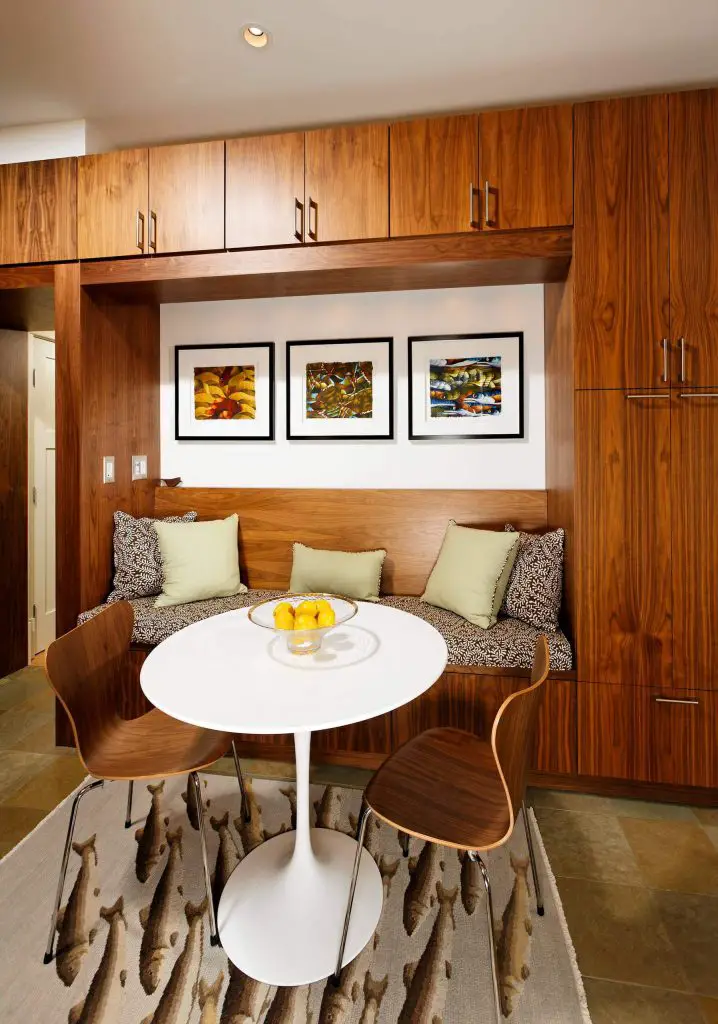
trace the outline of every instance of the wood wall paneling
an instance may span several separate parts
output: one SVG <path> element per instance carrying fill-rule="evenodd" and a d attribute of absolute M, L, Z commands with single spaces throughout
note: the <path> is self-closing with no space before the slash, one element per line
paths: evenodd
<path fill-rule="evenodd" d="M 307 132 L 305 138 L 306 240 L 324 242 L 387 237 L 389 233 L 389 128 L 385 123 L 328 128 Z"/>
<path fill-rule="evenodd" d="M 78 161 L 78 259 L 92 259 L 135 255 L 148 252 L 148 222 L 149 157 L 147 149 L 135 149 L 83 156 Z"/>
<path fill-rule="evenodd" d="M 718 89 L 672 94 L 669 100 L 670 135 L 670 252 L 671 332 L 676 347 L 674 380 L 693 386 L 718 386 L 718 175 Z M 681 342 L 683 338 L 685 374 L 681 375 Z"/>
<path fill-rule="evenodd" d="M 475 114 L 449 117 L 431 118 L 395 123 L 390 126 L 390 233 L 392 237 L 475 231 L 478 226 L 478 200 L 475 191 L 478 187 L 478 118 Z"/>
<path fill-rule="evenodd" d="M 0 165 L 0 264 L 6 264 L 74 260 L 77 256 L 77 158 L 62 159 Z"/>
<path fill-rule="evenodd" d="M 628 398 L 623 391 L 580 391 L 576 393 L 576 590 L 577 594 L 576 635 L 580 651 L 579 679 L 595 682 L 622 682 L 639 685 L 671 685 L 672 676 L 672 617 L 670 447 L 671 403 L 667 392 L 657 392 L 655 398 Z"/>
<path fill-rule="evenodd" d="M 303 241 L 305 222 L 304 191 L 304 132 L 228 140 L 226 145 L 226 248 L 242 248 L 299 244 Z"/>
<path fill-rule="evenodd" d="M 149 152 L 149 191 L 150 223 L 148 227 L 149 248 L 158 253 L 205 251 L 223 249 L 225 244 L 224 228 L 225 212 L 225 145 L 222 140 L 151 148 Z"/>
<path fill-rule="evenodd" d="M 481 222 L 483 229 L 518 229 L 570 225 L 573 221 L 573 107 L 569 104 L 548 107 L 534 107 L 481 113 L 479 117 L 479 156 L 481 200 Z M 489 219 L 486 218 L 486 182 L 489 186 L 488 204 Z"/>
<path fill-rule="evenodd" d="M 669 306 L 668 115 L 668 97 L 662 95 L 579 104 L 575 108 L 575 194 L 574 233 L 576 385 L 581 388 L 664 387 L 662 338 L 670 338 Z M 669 371 L 676 373 L 675 359 L 671 358 Z"/>
<path fill-rule="evenodd" d="M 716 526 L 716 510 L 718 506 L 718 391 L 684 388 L 672 392 L 671 446 L 672 488 L 671 500 L 672 522 L 674 615 L 674 686 L 718 690 L 718 530 Z M 699 397 L 712 393 L 715 397 Z"/>
<path fill-rule="evenodd" d="M 477 491 L 427 490 L 170 488 L 157 487 L 154 506 L 158 517 L 196 509 L 201 519 L 223 518 L 235 512 L 240 516 L 240 561 L 244 580 L 253 588 L 283 589 L 289 585 L 294 540 L 316 548 L 345 549 L 350 537 L 353 550 L 384 548 L 388 551 L 381 580 L 385 594 L 421 595 L 440 548 L 449 518 L 461 524 L 501 529 L 507 521 L 522 529 L 537 530 L 546 527 L 546 491 Z"/>
<path fill-rule="evenodd" d="M 28 335 L 24 332 L 0 329 L 0 567 L 0 607 L 2 611 L 2 623 L 0 629 L 0 678 L 25 666 L 28 658 L 28 382 Z"/>

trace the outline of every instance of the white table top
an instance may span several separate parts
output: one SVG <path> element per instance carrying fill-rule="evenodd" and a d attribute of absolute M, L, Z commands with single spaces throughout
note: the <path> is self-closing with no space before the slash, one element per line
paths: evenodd
<path fill-rule="evenodd" d="M 419 618 L 399 610 L 360 601 L 358 614 L 346 625 L 338 627 L 326 637 L 321 651 L 315 655 L 288 655 L 284 638 L 248 621 L 246 608 L 218 615 L 186 627 L 158 645 L 143 663 L 140 686 L 153 705 L 180 721 L 222 731 L 255 734 L 277 734 L 334 728 L 375 717 L 412 701 L 432 686 L 446 668 L 447 644 L 436 629 Z"/>

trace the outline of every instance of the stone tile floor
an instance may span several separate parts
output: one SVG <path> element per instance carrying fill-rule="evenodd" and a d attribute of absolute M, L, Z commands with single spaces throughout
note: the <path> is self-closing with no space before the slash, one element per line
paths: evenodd
<path fill-rule="evenodd" d="M 718 809 L 703 809 L 540 790 L 529 793 L 558 886 L 584 980 L 594 1024 L 718 1024 Z M 74 751 L 54 747 L 54 701 L 40 669 L 31 667 L 0 681 L 0 856 L 5 854 L 84 778 L 85 773 Z M 312 771 L 316 781 L 363 787 L 370 773 L 355 769 L 319 766 Z M 246 773 L 281 778 L 292 777 L 293 766 L 253 760 L 245 764 Z M 231 761 L 217 762 L 216 771 L 232 772 Z"/>

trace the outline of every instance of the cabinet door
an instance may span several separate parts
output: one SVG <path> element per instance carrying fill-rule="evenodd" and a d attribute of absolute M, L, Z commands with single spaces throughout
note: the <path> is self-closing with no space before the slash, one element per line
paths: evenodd
<path fill-rule="evenodd" d="M 718 694 L 714 692 L 674 691 L 650 693 L 650 749 L 649 764 L 650 780 L 657 783 L 706 787 L 718 787 L 718 731 L 715 724 L 718 719 Z"/>
<path fill-rule="evenodd" d="M 77 259 L 77 158 L 72 158 L 0 165 L 0 264 L 47 262 Z"/>
<path fill-rule="evenodd" d="M 672 680 L 672 624 L 670 443 L 671 403 L 669 392 L 654 392 L 652 397 L 632 397 L 622 391 L 581 391 L 575 396 L 576 466 L 576 587 L 579 597 L 576 616 L 576 635 L 579 678 L 586 681 L 669 686 Z"/>
<path fill-rule="evenodd" d="M 649 781 L 651 774 L 650 742 L 651 692 L 648 688 L 614 684 L 584 683 L 577 686 L 578 718 L 578 771 L 580 775 L 640 781 Z"/>
<path fill-rule="evenodd" d="M 215 141 L 153 148 L 149 149 L 149 203 L 150 209 L 149 244 L 150 250 L 157 253 L 204 251 L 224 248 L 224 141 Z"/>
<path fill-rule="evenodd" d="M 676 687 L 718 690 L 718 529 L 716 525 L 716 510 L 718 506 L 718 387 L 713 391 L 688 388 L 673 392 L 671 432 L 672 455 L 673 569 L 674 603 L 674 683 Z"/>
<path fill-rule="evenodd" d="M 675 370 L 661 341 L 669 335 L 668 97 L 650 96 L 577 105 L 574 109 L 575 153 L 574 266 L 576 385 L 582 388 L 661 387 Z"/>
<path fill-rule="evenodd" d="M 478 167 L 478 119 L 476 115 L 424 119 L 393 124 L 390 129 L 390 233 L 392 237 L 468 232 L 477 229 L 476 191 Z"/>
<path fill-rule="evenodd" d="M 718 89 L 674 94 L 670 98 L 670 144 L 671 334 L 677 345 L 676 360 L 678 364 L 675 376 L 678 382 L 698 386 L 718 386 L 718 174 Z"/>
<path fill-rule="evenodd" d="M 148 149 L 136 149 L 80 157 L 78 162 L 78 259 L 128 256 L 147 252 L 148 166 Z"/>
<path fill-rule="evenodd" d="M 573 118 L 571 104 L 552 107 L 530 108 L 482 113 L 479 118 L 479 155 L 481 202 L 481 221 L 484 229 L 520 229 L 570 225 L 573 221 Z"/>
<path fill-rule="evenodd" d="M 232 140 L 226 142 L 226 248 L 242 248 L 296 244 L 303 240 L 304 214 L 304 133 L 284 134 Z"/>
<path fill-rule="evenodd" d="M 317 130 L 305 134 L 306 177 L 305 182 L 307 206 L 305 236 L 306 241 L 320 242 L 387 237 L 389 229 L 388 125 L 360 125 Z"/>

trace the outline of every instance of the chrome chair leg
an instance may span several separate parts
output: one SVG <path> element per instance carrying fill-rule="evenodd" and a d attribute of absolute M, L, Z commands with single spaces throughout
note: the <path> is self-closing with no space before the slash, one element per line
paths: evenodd
<path fill-rule="evenodd" d="M 534 886 L 537 905 L 537 914 L 544 917 L 544 908 L 533 844 L 532 833 L 525 801 L 522 801 L 522 811 L 532 875 Z"/>
<path fill-rule="evenodd" d="M 242 805 L 242 811 L 245 822 L 249 822 L 251 818 L 251 814 L 247 797 L 239 759 L 234 739 L 232 741 L 232 749 L 234 760 L 236 773 L 240 789 Z"/>
<path fill-rule="evenodd" d="M 132 821 L 131 817 L 132 813 L 133 787 L 134 783 L 131 779 L 128 785 L 127 807 L 126 809 L 125 828 L 127 829 L 131 827 Z"/>
<path fill-rule="evenodd" d="M 61 904 L 68 862 L 76 820 L 79 802 L 84 795 L 93 789 L 104 786 L 104 780 L 96 779 L 84 785 L 75 796 L 72 804 L 65 845 L 61 865 L 60 873 L 46 950 L 43 961 L 45 965 L 51 962 L 53 958 L 53 948 L 59 910 Z"/>
<path fill-rule="evenodd" d="M 371 810 L 368 804 L 364 803 L 358 820 L 356 840 L 357 845 L 347 905 L 344 923 L 335 970 L 331 980 L 335 987 L 339 985 L 340 976 L 356 887 L 362 854 L 366 828 Z"/>
<path fill-rule="evenodd" d="M 199 779 L 196 771 L 191 771 L 189 776 L 195 792 L 199 830 L 205 880 L 207 903 L 210 925 L 210 943 L 215 946 L 220 944 L 213 898 L 210 870 L 206 845 L 206 840 L 204 826 L 204 808 Z"/>
<path fill-rule="evenodd" d="M 490 882 L 487 869 L 482 859 L 478 853 L 471 851 L 468 856 L 478 864 L 481 871 L 487 895 L 486 905 L 490 944 L 492 978 L 496 1018 L 497 1024 L 501 1024 L 502 1018 L 499 989 L 499 977 L 496 946 L 494 916 Z"/>

